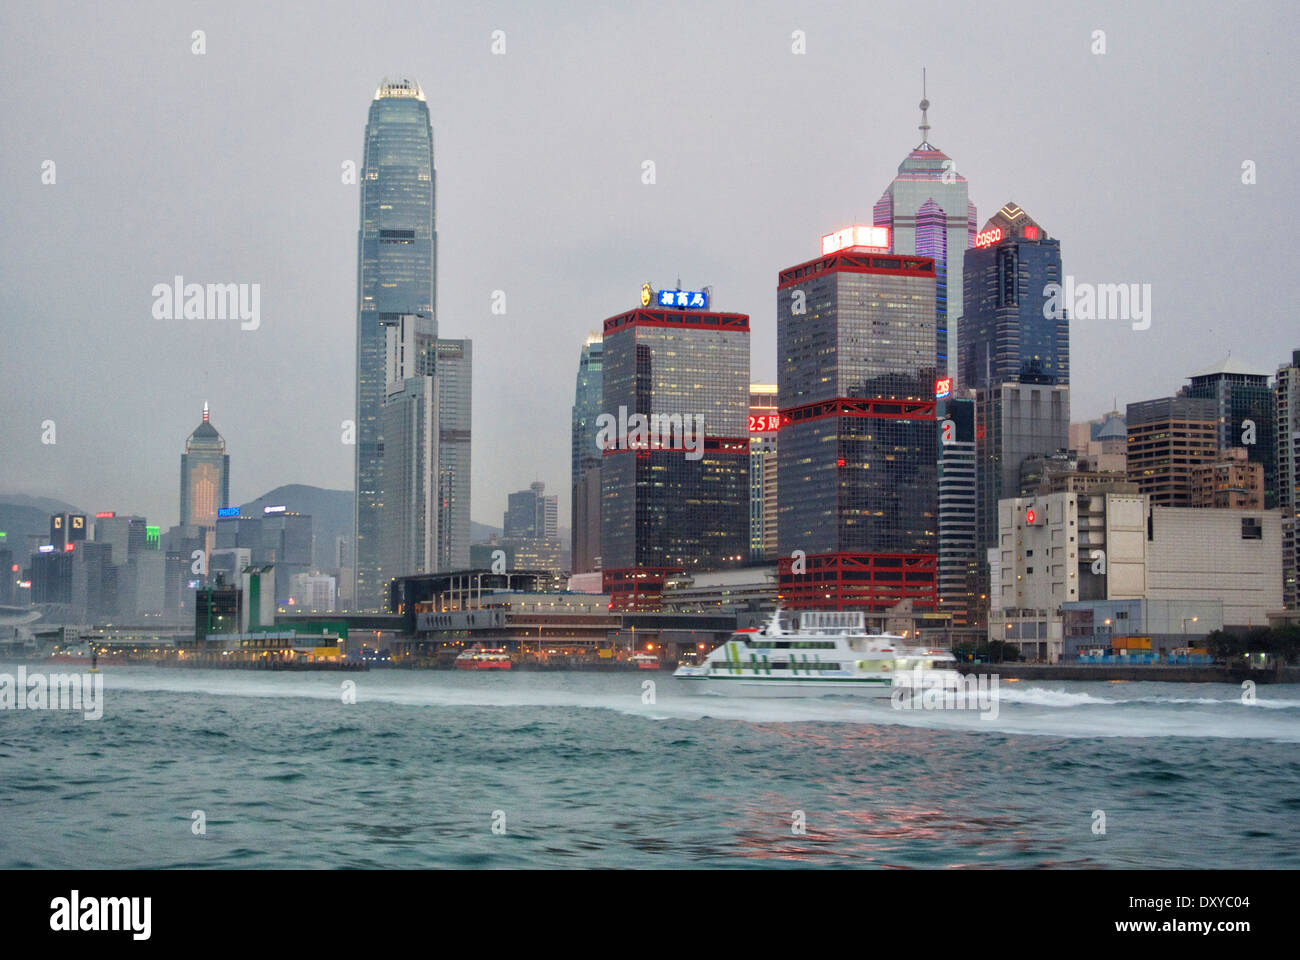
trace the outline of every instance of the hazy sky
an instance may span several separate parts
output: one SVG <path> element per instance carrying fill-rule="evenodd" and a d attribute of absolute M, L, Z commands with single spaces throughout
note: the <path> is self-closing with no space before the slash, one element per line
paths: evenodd
<path fill-rule="evenodd" d="M 856 3 L 729 3 L 3 4 L 0 22 L 0 492 L 56 496 L 89 509 L 140 512 L 165 526 L 177 522 L 179 456 L 206 399 L 231 456 L 234 503 L 291 481 L 351 489 L 354 448 L 341 443 L 340 422 L 353 416 L 358 187 L 340 182 L 343 162 L 358 163 L 369 102 L 382 76 L 413 76 L 426 90 L 436 138 L 439 332 L 474 339 L 473 518 L 499 525 L 507 493 L 541 478 L 568 514 L 569 414 L 583 336 L 638 301 L 640 284 L 712 286 L 716 308 L 752 315 L 752 379 L 774 381 L 777 271 L 817 256 L 820 235 L 871 218 L 872 206 L 918 139 L 921 66 L 929 68 L 931 142 L 954 158 L 984 221 L 1012 198 L 1061 242 L 1065 271 L 1083 282 L 1152 284 L 1151 329 L 1116 320 L 1072 323 L 1073 419 L 1084 420 L 1123 403 L 1166 395 L 1229 351 L 1271 373 L 1300 343 L 1291 298 L 1297 259 L 1297 8 L 1294 4 L 1168 4 Z M 180 274 L 188 281 L 261 284 L 261 328 L 244 332 L 237 320 L 154 320 L 152 287 Z M 493 290 L 506 292 L 506 315 L 491 313 Z M 655 161 L 657 183 L 641 183 L 642 161 Z M 1242 185 L 1244 160 L 1256 163 L 1258 183 Z M 192 54 L 192 31 L 205 30 L 206 53 Z M 505 31 L 505 55 L 491 53 L 493 30 Z M 806 35 L 806 55 L 791 53 L 793 31 Z M 41 443 L 44 420 L 54 420 L 56 444 Z M 55 184 L 42 184 L 44 161 L 54 160 Z M 1091 52 L 1097 30 L 1105 30 L 1106 54 Z"/>

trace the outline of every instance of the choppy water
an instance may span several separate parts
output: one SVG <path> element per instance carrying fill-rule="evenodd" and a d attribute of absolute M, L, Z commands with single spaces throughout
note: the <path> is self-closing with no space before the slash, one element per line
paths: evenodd
<path fill-rule="evenodd" d="M 1242 705 L 1239 687 L 1206 684 L 1052 682 L 1004 685 L 996 721 L 968 712 L 903 712 L 881 699 L 749 700 L 687 695 L 669 675 L 655 675 L 655 703 L 642 703 L 645 674 L 405 672 L 283 674 L 107 666 L 104 717 L 94 722 L 66 712 L 0 710 L 0 867 L 646 867 L 843 866 L 1300 867 L 1300 686 L 1260 686 L 1256 706 Z M 343 680 L 356 682 L 356 704 L 342 702 Z M 192 812 L 204 811 L 206 835 L 192 832 Z M 1094 810 L 1105 814 L 1105 834 L 1094 833 Z M 791 830 L 800 810 L 807 833 Z"/>

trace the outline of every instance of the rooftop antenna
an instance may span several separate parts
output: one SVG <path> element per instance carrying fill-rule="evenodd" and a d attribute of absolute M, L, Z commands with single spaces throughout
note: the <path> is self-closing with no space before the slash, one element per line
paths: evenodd
<path fill-rule="evenodd" d="M 922 134 L 922 146 L 928 146 L 928 133 L 931 127 L 928 123 L 927 114 L 929 103 L 927 96 L 926 69 L 923 66 L 923 98 L 919 104 L 922 114 L 922 118 L 919 129 Z"/>
<path fill-rule="evenodd" d="M 206 423 L 209 422 L 209 409 L 208 402 L 204 401 L 203 407 L 202 418 L 202 422 Z"/>

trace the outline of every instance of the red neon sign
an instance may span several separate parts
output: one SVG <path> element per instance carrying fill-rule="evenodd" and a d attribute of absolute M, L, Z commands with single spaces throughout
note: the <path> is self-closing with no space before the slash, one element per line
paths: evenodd
<path fill-rule="evenodd" d="M 1026 225 L 1024 228 L 1023 235 L 1025 239 L 1035 240 L 1039 239 L 1039 228 L 1034 225 Z"/>
<path fill-rule="evenodd" d="M 96 519 L 111 518 L 115 517 L 115 511 L 106 511 L 104 512 L 99 512 L 95 514 Z"/>
<path fill-rule="evenodd" d="M 974 248 L 981 248 L 989 246 L 998 242 L 1003 238 L 1003 230 L 999 227 L 995 227 L 988 230 L 978 233 L 975 238 L 974 243 Z"/>
<path fill-rule="evenodd" d="M 776 414 L 769 415 L 750 415 L 748 419 L 748 428 L 750 433 L 754 433 L 773 432 L 778 430 L 780 426 L 780 417 Z"/>
<path fill-rule="evenodd" d="M 1032 509 L 1028 509 L 1026 513 L 1026 519 L 1027 523 L 1032 524 L 1035 522 L 1035 511 Z"/>
<path fill-rule="evenodd" d="M 65 546 L 65 552 L 72 551 L 74 550 L 74 543 L 69 542 Z"/>
<path fill-rule="evenodd" d="M 952 389 L 952 378 L 942 378 L 936 380 L 935 387 L 935 395 L 936 399 L 941 399 L 950 396 Z"/>

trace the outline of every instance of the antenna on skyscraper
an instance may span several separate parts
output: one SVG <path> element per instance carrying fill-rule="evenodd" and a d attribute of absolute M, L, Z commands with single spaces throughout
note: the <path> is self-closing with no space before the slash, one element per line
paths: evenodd
<path fill-rule="evenodd" d="M 930 129 L 927 118 L 927 114 L 929 103 L 927 96 L 926 68 L 923 67 L 923 98 L 919 105 L 922 113 L 922 119 L 919 129 L 922 134 L 922 145 L 928 145 L 928 133 Z"/>

